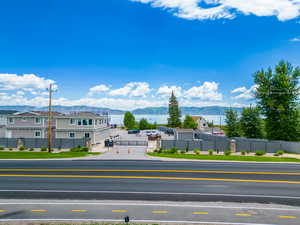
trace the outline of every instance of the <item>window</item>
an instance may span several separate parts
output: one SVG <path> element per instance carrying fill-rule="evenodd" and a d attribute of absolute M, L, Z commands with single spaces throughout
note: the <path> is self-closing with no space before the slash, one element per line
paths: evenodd
<path fill-rule="evenodd" d="M 41 137 L 41 131 L 35 131 L 35 137 Z"/>
<path fill-rule="evenodd" d="M 93 125 L 93 120 L 91 119 L 89 119 L 89 125 Z"/>
<path fill-rule="evenodd" d="M 84 126 L 88 125 L 88 122 L 85 118 L 84 120 L 83 118 L 82 123 Z"/>
<path fill-rule="evenodd" d="M 14 123 L 14 118 L 9 118 L 9 123 L 12 124 Z"/>
<path fill-rule="evenodd" d="M 37 124 L 41 124 L 41 118 L 35 118 L 35 123 Z"/>
<path fill-rule="evenodd" d="M 75 133 L 74 132 L 70 132 L 69 135 L 70 138 L 75 138 Z"/>
<path fill-rule="evenodd" d="M 71 125 L 75 125 L 75 121 L 76 123 L 75 119 L 71 118 L 73 119 L 70 119 L 70 123 Z"/>
<path fill-rule="evenodd" d="M 26 117 L 22 117 L 22 121 L 27 121 L 27 118 Z"/>
<path fill-rule="evenodd" d="M 82 125 L 82 123 L 81 119 L 78 119 L 77 124 L 78 125 Z"/>
<path fill-rule="evenodd" d="M 90 138 L 90 133 L 85 133 L 85 138 Z"/>

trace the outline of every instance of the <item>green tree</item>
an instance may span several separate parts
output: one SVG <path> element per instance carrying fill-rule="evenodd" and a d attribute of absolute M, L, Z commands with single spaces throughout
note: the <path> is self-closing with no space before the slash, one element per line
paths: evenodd
<path fill-rule="evenodd" d="M 186 115 L 183 123 L 183 128 L 188 129 L 196 129 L 198 126 L 196 122 L 194 120 L 190 115 Z"/>
<path fill-rule="evenodd" d="M 178 102 L 175 95 L 174 96 L 174 92 L 173 91 L 169 100 L 169 111 L 168 109 L 169 115 L 168 122 L 168 126 L 173 128 L 180 127 L 181 125 L 181 119 L 180 121 L 181 113 L 179 107 Z"/>
<path fill-rule="evenodd" d="M 151 124 L 148 123 L 147 119 L 143 118 L 139 121 L 139 129 L 142 130 L 151 129 Z"/>
<path fill-rule="evenodd" d="M 254 107 L 250 107 L 248 108 L 244 108 L 240 119 L 240 126 L 243 137 L 244 136 L 248 138 L 261 138 L 263 137 L 262 122 L 260 115 L 259 109 L 257 107 L 253 108 Z"/>
<path fill-rule="evenodd" d="M 134 115 L 130 112 L 126 112 L 124 116 L 124 118 L 123 122 L 126 128 L 130 130 L 130 129 L 134 129 L 136 125 L 135 119 Z"/>
<path fill-rule="evenodd" d="M 229 137 L 239 137 L 240 135 L 240 127 L 239 120 L 237 112 L 233 110 L 231 108 L 225 112 L 226 117 L 225 120 L 225 121 L 227 125 L 225 129 L 226 136 Z"/>
<path fill-rule="evenodd" d="M 294 68 L 290 63 L 282 61 L 276 65 L 274 72 L 270 67 L 267 71 L 263 70 L 259 71 L 254 74 L 255 83 L 257 87 L 255 95 L 261 111 L 265 118 L 265 129 L 267 138 L 270 140 L 298 141 L 300 136 L 299 133 L 299 114 L 297 109 L 298 105 L 298 100 L 297 100 L 299 92 L 298 80 L 300 75 L 300 71 L 299 67 Z"/>

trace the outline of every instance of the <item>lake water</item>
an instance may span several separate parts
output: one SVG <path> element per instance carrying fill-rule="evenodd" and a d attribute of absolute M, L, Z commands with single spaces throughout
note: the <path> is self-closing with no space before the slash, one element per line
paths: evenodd
<path fill-rule="evenodd" d="M 156 122 L 158 124 L 166 124 L 167 122 L 168 115 L 134 115 L 137 121 L 138 121 L 143 118 L 147 119 L 148 121 L 152 123 Z M 225 123 L 225 116 L 223 115 L 200 115 L 203 116 L 208 122 L 212 122 L 216 125 L 224 125 Z M 122 125 L 123 123 L 124 115 L 110 115 L 111 117 L 111 124 L 115 124 Z M 183 114 L 182 119 L 186 116 L 184 115 Z"/>

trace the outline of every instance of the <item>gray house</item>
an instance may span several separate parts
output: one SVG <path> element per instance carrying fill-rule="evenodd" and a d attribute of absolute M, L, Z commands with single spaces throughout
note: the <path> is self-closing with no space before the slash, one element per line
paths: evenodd
<path fill-rule="evenodd" d="M 0 138 L 6 137 L 6 133 L 7 119 L 8 116 L 17 112 L 18 111 L 10 110 L 0 110 Z"/>
<path fill-rule="evenodd" d="M 95 113 L 89 112 L 80 112 L 76 113 L 68 114 L 61 115 L 56 117 L 56 128 L 55 130 L 56 138 L 73 138 L 77 139 L 84 138 L 88 138 L 91 140 L 91 144 L 95 144 L 100 143 L 100 141 L 109 136 L 110 127 L 109 126 L 109 119 L 108 115 L 100 115 Z"/>
<path fill-rule="evenodd" d="M 10 138 L 47 138 L 48 132 L 48 114 L 47 112 L 39 111 L 32 111 L 30 112 L 20 112 L 12 114 L 8 116 L 7 117 L 6 133 L 5 137 Z M 54 118 L 52 122 L 52 130 L 55 131 L 55 117 L 56 117 L 63 114 L 57 112 L 53 112 L 53 114 L 52 114 Z M 52 138 L 55 138 L 55 134 L 54 137 Z"/>

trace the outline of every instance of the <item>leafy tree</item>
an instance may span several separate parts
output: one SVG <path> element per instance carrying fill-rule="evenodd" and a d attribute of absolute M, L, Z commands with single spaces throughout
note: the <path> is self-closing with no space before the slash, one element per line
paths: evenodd
<path fill-rule="evenodd" d="M 190 115 L 186 115 L 183 123 L 183 128 L 188 129 L 195 129 L 199 126 L 198 125 Z"/>
<path fill-rule="evenodd" d="M 227 125 L 225 129 L 226 136 L 229 137 L 239 137 L 240 135 L 240 127 L 239 120 L 237 112 L 233 110 L 231 108 L 225 112 L 226 117 L 225 120 L 225 121 Z"/>
<path fill-rule="evenodd" d="M 169 100 L 169 111 L 168 126 L 173 128 L 180 127 L 181 125 L 181 119 L 180 121 L 181 113 L 179 107 L 178 102 L 175 95 L 174 96 L 174 92 L 173 91 Z"/>
<path fill-rule="evenodd" d="M 270 67 L 267 71 L 263 70 L 259 71 L 254 74 L 255 84 L 258 86 L 255 94 L 259 106 L 265 118 L 265 128 L 267 139 L 274 140 L 297 141 L 300 139 L 299 130 L 299 114 L 297 109 L 298 105 L 298 100 L 297 100 L 299 92 L 298 80 L 300 76 L 300 71 L 299 67 L 294 68 L 290 63 L 282 61 L 276 65 L 274 72 Z"/>
<path fill-rule="evenodd" d="M 250 108 L 245 108 L 243 109 L 240 121 L 240 126 L 243 137 L 244 136 L 248 138 L 262 138 L 263 136 L 262 125 L 262 121 L 260 117 L 260 113 L 258 108 L 256 106 L 255 108 L 249 107 Z"/>
<path fill-rule="evenodd" d="M 130 130 L 130 129 L 134 129 L 136 125 L 135 119 L 134 115 L 130 112 L 126 112 L 124 116 L 124 118 L 123 122 L 126 128 Z"/>
<path fill-rule="evenodd" d="M 147 119 L 143 118 L 139 121 L 139 129 L 142 130 L 151 129 L 151 124 L 148 123 Z"/>

